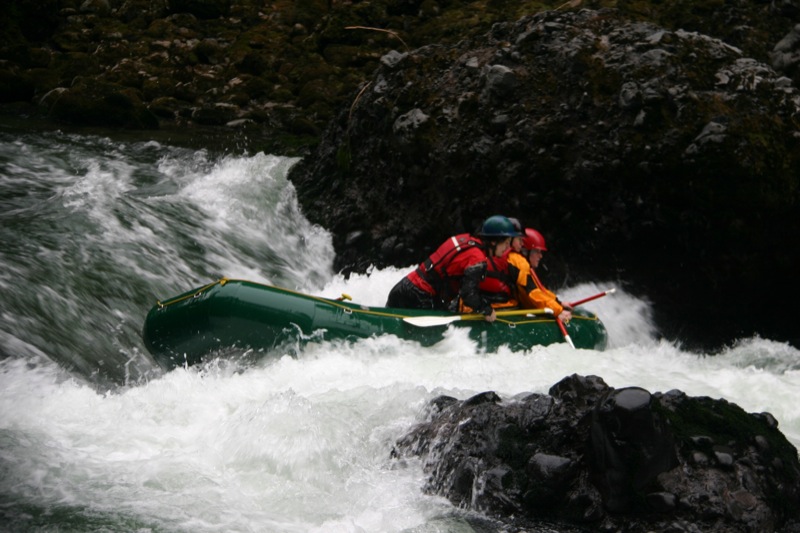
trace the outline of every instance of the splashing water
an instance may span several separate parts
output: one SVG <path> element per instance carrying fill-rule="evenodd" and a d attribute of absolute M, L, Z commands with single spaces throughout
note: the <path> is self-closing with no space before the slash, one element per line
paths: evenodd
<path fill-rule="evenodd" d="M 383 306 L 390 287 L 413 267 L 376 269 L 347 278 L 332 273 L 333 250 L 329 233 L 305 220 L 287 176 L 294 159 L 267 155 L 219 156 L 146 142 L 123 143 L 97 137 L 0 131 L 0 314 L 0 519 L 12 529 L 311 532 L 471 531 L 467 515 L 438 498 L 421 494 L 422 474 L 419 464 L 391 460 L 392 444 L 415 423 L 429 400 L 443 393 L 462 398 L 490 389 L 505 397 L 526 391 L 543 392 L 569 374 L 599 375 L 612 387 L 639 385 L 653 392 L 673 389 L 733 401 L 749 412 L 770 411 L 792 443 L 800 443 L 800 417 L 793 404 L 800 391 L 798 349 L 763 338 L 744 339 L 716 355 L 693 353 L 659 338 L 649 304 L 622 291 L 584 305 L 602 318 L 611 337 L 608 351 L 573 350 L 564 344 L 485 354 L 460 329 L 452 329 L 443 341 L 429 349 L 389 336 L 353 342 L 312 342 L 295 355 L 265 359 L 246 367 L 229 360 L 215 360 L 203 367 L 161 372 L 143 348 L 139 332 L 146 312 L 156 301 L 224 276 L 250 279 L 330 297 L 347 293 L 358 303 Z M 561 289 L 562 300 L 573 300 L 614 286 L 601 280 Z"/>

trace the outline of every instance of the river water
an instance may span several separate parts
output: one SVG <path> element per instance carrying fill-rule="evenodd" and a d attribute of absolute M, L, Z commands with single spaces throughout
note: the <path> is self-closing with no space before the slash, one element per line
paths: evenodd
<path fill-rule="evenodd" d="M 624 280 L 596 280 L 559 291 L 569 301 L 616 285 L 617 293 L 585 305 L 600 315 L 610 334 L 607 351 L 573 350 L 563 344 L 521 352 L 482 353 L 458 330 L 430 349 L 389 336 L 350 343 L 314 342 L 295 355 L 276 353 L 244 368 L 226 359 L 163 373 L 145 351 L 139 334 L 145 314 L 155 302 L 224 276 L 268 283 L 329 297 L 346 293 L 362 304 L 382 305 L 391 286 L 411 268 L 375 270 L 345 279 L 332 271 L 333 251 L 329 232 L 306 221 L 286 176 L 295 159 L 271 155 L 224 155 L 144 141 L 126 141 L 54 131 L 33 133 L 0 126 L 0 524 L 12 531 L 321 532 L 449 532 L 492 531 L 492 526 L 436 497 L 422 494 L 423 476 L 419 463 L 391 460 L 391 447 L 419 418 L 426 403 L 441 393 L 463 398 L 492 389 L 505 398 L 524 391 L 544 392 L 568 374 L 599 375 L 612 387 L 641 386 L 653 392 L 680 389 L 691 395 L 726 399 L 751 412 L 769 411 L 795 446 L 800 445 L 800 352 L 786 344 L 758 337 L 743 339 L 716 354 L 695 353 L 682 349 L 680 340 L 664 341 L 651 321 L 649 304 L 624 292 Z"/>

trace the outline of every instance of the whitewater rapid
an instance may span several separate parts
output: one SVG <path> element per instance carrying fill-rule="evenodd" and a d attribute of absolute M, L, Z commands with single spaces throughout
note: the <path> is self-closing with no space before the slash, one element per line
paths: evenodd
<path fill-rule="evenodd" d="M 223 276 L 249 279 L 330 297 L 346 293 L 365 305 L 382 305 L 391 286 L 412 267 L 379 269 L 345 278 L 332 272 L 333 252 L 329 233 L 305 220 L 286 175 L 295 160 L 273 155 L 216 155 L 146 142 L 121 143 L 106 138 L 63 134 L 11 134 L 0 129 L 0 289 L 0 520 L 13 530 L 73 531 L 312 532 L 471 532 L 468 514 L 421 492 L 424 481 L 419 463 L 391 459 L 392 444 L 419 420 L 428 402 L 442 393 L 462 399 L 491 389 L 506 399 L 527 391 L 544 393 L 568 374 L 598 375 L 613 387 L 640 386 L 652 392 L 680 389 L 690 395 L 728 399 L 750 412 L 771 412 L 795 447 L 800 443 L 800 418 L 795 399 L 800 396 L 800 352 L 787 344 L 757 337 L 743 339 L 715 354 L 684 350 L 679 340 L 660 339 L 649 303 L 626 292 L 624 280 L 595 280 L 558 291 L 568 301 L 616 286 L 618 292 L 585 305 L 604 320 L 611 340 L 607 351 L 573 350 L 563 343 L 520 352 L 483 353 L 459 330 L 429 349 L 389 336 L 353 342 L 315 342 L 294 355 L 276 353 L 247 368 L 225 359 L 165 373 L 156 367 L 141 345 L 140 328 L 147 310 L 154 302 Z"/>

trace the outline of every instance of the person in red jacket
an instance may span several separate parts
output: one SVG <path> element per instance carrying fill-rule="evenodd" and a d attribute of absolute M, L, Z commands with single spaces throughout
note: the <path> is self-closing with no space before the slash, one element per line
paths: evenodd
<path fill-rule="evenodd" d="M 516 297 L 516 272 L 511 272 L 508 268 L 514 269 L 513 265 L 509 265 L 509 255 L 514 252 L 519 252 L 524 235 L 521 224 L 517 218 L 508 217 L 518 235 L 511 239 L 510 247 L 500 256 L 493 258 L 489 261 L 486 275 L 479 285 L 479 289 L 484 298 L 488 300 L 495 309 L 508 308 L 514 308 L 520 306 Z M 471 312 L 468 308 L 462 306 L 461 312 Z M 517 253 L 520 259 L 527 261 Z"/>
<path fill-rule="evenodd" d="M 394 286 L 389 294 L 386 306 L 398 308 L 435 309 L 457 311 L 460 303 L 485 316 L 486 321 L 495 321 L 496 315 L 489 301 L 483 297 L 479 289 L 479 285 L 486 275 L 488 264 L 493 258 L 501 256 L 510 246 L 511 238 L 521 235 L 506 216 L 496 215 L 486 219 L 475 236 L 468 234 L 456 235 L 447 240 L 427 259 Z"/>

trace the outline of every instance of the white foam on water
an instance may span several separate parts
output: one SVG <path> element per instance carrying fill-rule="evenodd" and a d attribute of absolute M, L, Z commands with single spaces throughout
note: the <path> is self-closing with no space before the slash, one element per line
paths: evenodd
<path fill-rule="evenodd" d="M 615 293 L 583 305 L 600 316 L 610 335 L 608 351 L 573 350 L 563 343 L 517 353 L 503 348 L 496 353 L 482 353 L 462 329 L 452 328 L 440 343 L 427 348 L 389 336 L 351 342 L 313 342 L 295 355 L 286 354 L 245 368 L 220 360 L 201 368 L 179 369 L 124 386 L 108 386 L 93 374 L 116 364 L 148 368 L 138 332 L 147 309 L 156 301 L 225 276 L 245 278 L 335 298 L 345 293 L 364 306 L 384 306 L 390 288 L 414 267 L 375 269 L 346 278 L 331 272 L 333 253 L 330 234 L 305 220 L 286 175 L 295 160 L 267 155 L 210 157 L 205 151 L 178 150 L 148 142 L 134 146 L 83 137 L 55 135 L 37 145 L 23 142 L 2 157 L 23 154 L 5 169 L 12 178 L 1 183 L 14 199 L 13 211 L 38 223 L 4 234 L 19 253 L 3 256 L 0 337 L 0 493 L 20 509 L 35 508 L 55 517 L 66 509 L 86 522 L 109 517 L 94 529 L 131 527 L 194 532 L 249 531 L 299 532 L 452 531 L 440 518 L 454 512 L 449 504 L 421 492 L 424 481 L 419 463 L 391 459 L 392 445 L 416 423 L 430 400 L 443 393 L 462 399 L 491 389 L 505 398 L 524 392 L 544 392 L 569 374 L 601 376 L 611 387 L 641 386 L 654 393 L 678 388 L 690 395 L 724 398 L 751 412 L 771 411 L 792 443 L 800 444 L 798 349 L 763 338 L 744 339 L 719 354 L 692 353 L 658 337 L 649 303 L 618 287 Z M 559 290 L 562 301 L 572 301 L 614 286 L 599 280 Z"/>

